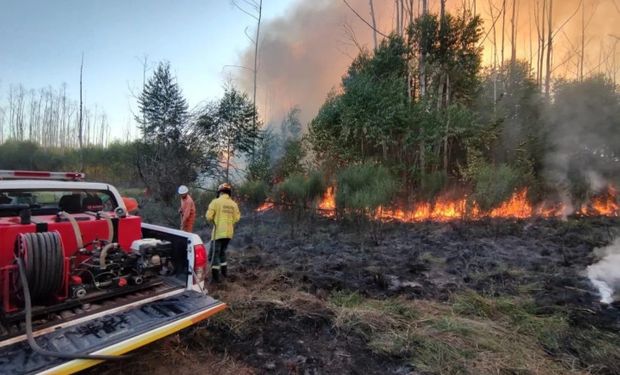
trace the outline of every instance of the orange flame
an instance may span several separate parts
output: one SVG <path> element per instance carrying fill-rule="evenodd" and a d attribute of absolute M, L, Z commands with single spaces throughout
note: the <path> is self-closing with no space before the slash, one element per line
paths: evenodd
<path fill-rule="evenodd" d="M 588 203 L 582 205 L 579 211 L 580 215 L 591 216 L 619 216 L 620 207 L 616 198 L 617 192 L 613 186 L 608 186 L 606 191 L 596 196 Z"/>
<path fill-rule="evenodd" d="M 334 216 L 336 209 L 336 195 L 335 190 L 333 186 L 329 186 L 323 195 L 323 197 L 319 203 L 319 209 L 323 211 L 326 216 Z"/>
<path fill-rule="evenodd" d="M 534 217 L 565 217 L 567 209 L 564 204 L 559 203 L 555 204 L 544 203 L 535 207 L 530 203 L 527 197 L 527 188 L 514 193 L 506 202 L 488 212 L 481 210 L 476 202 L 468 202 L 467 197 L 452 199 L 439 198 L 434 204 L 429 202 L 419 202 L 413 209 L 407 210 L 400 208 L 388 208 L 380 207 L 374 217 L 379 220 L 392 220 L 405 222 L 436 221 L 442 222 L 461 219 L 480 219 L 485 217 L 496 218 L 511 218 L 524 219 Z M 620 216 L 620 207 L 617 202 L 616 190 L 610 186 L 606 194 L 597 196 L 580 210 L 578 214 L 590 216 Z M 333 187 L 330 187 L 324 196 L 319 206 L 322 210 L 335 210 L 335 196 Z"/>
<path fill-rule="evenodd" d="M 484 218 L 506 218 L 525 219 L 533 217 L 565 217 L 571 211 L 564 203 L 555 203 L 545 202 L 539 205 L 535 206 L 530 203 L 527 197 L 528 189 L 523 189 L 514 193 L 511 197 L 496 208 L 489 211 L 483 211 L 475 201 L 468 200 L 467 196 L 455 199 L 439 198 L 434 203 L 426 202 L 419 202 L 411 209 L 379 207 L 375 214 L 376 219 L 384 221 L 416 222 L 427 221 L 435 221 L 444 222 L 462 219 L 478 220 Z M 585 204 L 575 213 L 586 216 L 620 216 L 620 207 L 618 203 L 616 191 L 611 185 L 605 193 L 595 196 L 589 203 Z M 336 208 L 335 195 L 335 188 L 331 185 L 326 191 L 318 205 L 322 215 L 329 217 L 334 217 Z M 270 209 L 274 204 L 266 203 L 258 209 Z"/>
<path fill-rule="evenodd" d="M 264 212 L 270 210 L 274 207 L 274 203 L 269 201 L 265 202 L 260 206 L 256 209 L 256 212 Z"/>

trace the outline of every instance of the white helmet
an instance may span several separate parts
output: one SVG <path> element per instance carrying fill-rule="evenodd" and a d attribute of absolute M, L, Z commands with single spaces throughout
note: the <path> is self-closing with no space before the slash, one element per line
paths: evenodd
<path fill-rule="evenodd" d="M 184 185 L 180 185 L 182 186 L 179 186 L 177 191 L 179 195 L 187 194 L 189 191 L 188 187 Z"/>

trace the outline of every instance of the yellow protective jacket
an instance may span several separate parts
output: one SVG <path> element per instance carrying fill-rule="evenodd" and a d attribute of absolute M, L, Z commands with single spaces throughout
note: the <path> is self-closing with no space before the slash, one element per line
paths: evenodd
<path fill-rule="evenodd" d="M 240 212 L 237 204 L 226 194 L 221 194 L 218 198 L 211 201 L 206 214 L 206 218 L 209 223 L 214 224 L 214 228 L 212 234 L 212 240 L 227 238 L 232 239 L 234 232 L 234 226 L 240 219 Z"/>

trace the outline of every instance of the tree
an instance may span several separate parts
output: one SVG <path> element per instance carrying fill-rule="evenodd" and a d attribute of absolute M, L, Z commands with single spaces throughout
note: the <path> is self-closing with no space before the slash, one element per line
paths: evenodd
<path fill-rule="evenodd" d="M 230 177 L 231 160 L 235 157 L 252 152 L 259 137 L 259 124 L 257 120 L 257 113 L 255 107 L 246 94 L 239 91 L 234 86 L 227 86 L 224 95 L 219 102 L 211 103 L 205 107 L 198 119 L 197 124 L 205 138 L 215 145 L 215 150 L 218 154 L 220 160 L 224 160 L 225 178 L 229 182 Z"/>
<path fill-rule="evenodd" d="M 261 181 L 268 184 L 271 184 L 273 179 L 273 155 L 275 151 L 276 145 L 275 137 L 269 129 L 261 133 L 256 145 L 254 155 L 250 160 L 248 166 L 248 172 L 246 177 L 248 181 Z"/>
<path fill-rule="evenodd" d="M 180 137 L 187 128 L 189 117 L 187 103 L 175 79 L 171 74 L 170 69 L 170 64 L 166 62 L 160 62 L 158 66 L 144 88 L 138 100 L 139 109 L 141 116 L 135 118 L 139 125 L 144 141 L 160 143 L 164 144 L 173 142 Z"/>
<path fill-rule="evenodd" d="M 134 117 L 139 125 L 142 135 L 137 156 L 137 163 L 141 177 L 153 195 L 166 203 L 170 203 L 175 196 L 176 187 L 181 184 L 188 184 L 195 180 L 199 173 L 209 170 L 213 160 L 210 148 L 197 134 L 194 127 L 190 124 L 187 104 L 177 83 L 175 78 L 171 75 L 169 62 L 162 62 L 158 66 L 144 88 L 138 99 L 140 114 Z"/>

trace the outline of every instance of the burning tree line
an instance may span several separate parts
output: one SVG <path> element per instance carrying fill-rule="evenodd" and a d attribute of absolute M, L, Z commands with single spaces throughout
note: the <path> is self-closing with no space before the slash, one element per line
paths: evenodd
<path fill-rule="evenodd" d="M 250 175 L 250 180 L 262 179 L 267 186 L 275 185 L 273 200 L 295 201 L 311 207 L 308 194 L 303 198 L 303 187 L 288 195 L 279 188 L 303 180 L 298 177 L 319 169 L 336 191 L 332 206 L 338 206 L 338 190 L 345 195 L 340 186 L 342 172 L 358 166 L 379 166 L 386 169 L 390 181 L 377 186 L 379 200 L 367 188 L 349 203 L 341 202 L 344 208 L 363 201 L 371 216 L 409 220 L 490 217 L 564 216 L 572 213 L 618 215 L 615 190 L 620 162 L 620 96 L 614 83 L 602 75 L 594 75 L 577 80 L 557 79 L 550 86 L 533 74 L 527 61 L 518 61 L 513 53 L 509 61 L 489 68 L 482 67 L 480 46 L 484 33 L 480 18 L 467 12 L 452 15 L 442 7 L 440 14 L 424 13 L 389 35 L 371 51 L 362 49 L 343 77 L 340 86 L 330 93 L 303 137 L 286 140 L 284 149 L 270 154 L 273 144 L 262 145 L 258 153 L 265 173 Z M 282 170 L 284 159 L 290 171 Z M 288 125 L 285 120 L 281 127 L 283 133 Z"/>

